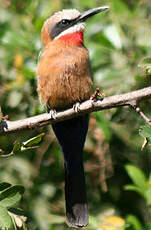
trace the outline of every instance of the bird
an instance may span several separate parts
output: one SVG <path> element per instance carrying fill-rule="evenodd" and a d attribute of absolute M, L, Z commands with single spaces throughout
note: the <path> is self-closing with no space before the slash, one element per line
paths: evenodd
<path fill-rule="evenodd" d="M 72 107 L 77 111 L 80 103 L 87 100 L 91 97 L 93 90 L 92 73 L 91 75 L 89 53 L 84 44 L 84 32 L 86 24 L 86 20 L 90 17 L 96 14 L 104 11 L 108 9 L 108 5 L 87 10 L 82 13 L 75 9 L 64 9 L 55 13 L 44 22 L 41 33 L 41 37 L 43 45 L 43 51 L 37 67 L 37 90 L 40 101 L 46 107 L 47 111 L 53 114 L 56 112 L 64 110 Z M 86 115 L 80 115 L 74 118 L 56 123 L 52 125 L 53 130 L 60 144 L 64 159 L 65 177 L 65 193 L 66 221 L 68 226 L 80 228 L 88 225 L 88 208 L 86 190 L 86 185 L 84 172 L 83 155 L 83 149 L 88 129 L 89 117 L 86 113 Z"/>

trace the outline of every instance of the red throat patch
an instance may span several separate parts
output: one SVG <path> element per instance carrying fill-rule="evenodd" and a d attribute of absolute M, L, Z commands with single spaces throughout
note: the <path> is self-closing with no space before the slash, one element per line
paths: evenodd
<path fill-rule="evenodd" d="M 78 44 L 76 45 L 84 43 L 83 42 L 83 31 L 76 31 L 78 32 L 74 32 L 72 33 L 66 34 L 60 37 L 59 39 L 63 40 L 69 43 Z"/>

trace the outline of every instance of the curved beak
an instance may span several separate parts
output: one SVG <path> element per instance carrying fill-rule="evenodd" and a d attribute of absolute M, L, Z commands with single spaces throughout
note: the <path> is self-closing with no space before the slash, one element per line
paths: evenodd
<path fill-rule="evenodd" d="M 76 20 L 76 22 L 82 22 L 89 18 L 90 17 L 94 15 L 109 9 L 109 7 L 107 6 L 102 6 L 104 7 L 99 7 L 95 8 L 85 11 L 82 13 L 81 14 Z"/>

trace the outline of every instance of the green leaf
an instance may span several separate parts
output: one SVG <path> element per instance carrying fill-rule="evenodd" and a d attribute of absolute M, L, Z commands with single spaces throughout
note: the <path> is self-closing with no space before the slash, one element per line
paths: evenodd
<path fill-rule="evenodd" d="M 127 185 L 123 187 L 125 188 L 124 189 L 128 191 L 134 191 L 138 193 L 139 194 L 144 197 L 143 191 L 138 187 L 133 185 Z"/>
<path fill-rule="evenodd" d="M 140 190 L 144 190 L 145 191 L 147 187 L 146 183 L 147 181 L 145 176 L 143 172 L 143 171 L 136 167 L 132 165 L 126 165 L 126 167 L 125 168 L 129 176 L 133 182 L 137 187 L 139 187 Z"/>
<path fill-rule="evenodd" d="M 148 187 L 146 191 L 144 191 L 145 198 L 148 205 L 151 205 L 151 186 L 149 183 L 149 189 Z"/>
<path fill-rule="evenodd" d="M 124 230 L 128 229 L 132 229 L 130 228 L 128 227 L 132 227 L 133 230 L 142 230 L 143 229 L 139 220 L 138 219 L 138 218 L 133 215 L 128 215 L 126 218 L 126 224 L 128 228 L 127 228 Z"/>
<path fill-rule="evenodd" d="M 21 198 L 23 193 L 24 193 L 24 187 L 19 185 L 14 185 L 16 186 L 13 186 L 5 190 L 4 192 L 0 193 L 0 206 L 7 207 L 11 207 L 13 206 L 20 201 Z"/>
<path fill-rule="evenodd" d="M 19 141 L 16 141 L 13 148 L 12 153 L 19 152 L 19 151 L 23 152 L 21 151 L 26 151 L 32 149 L 34 149 L 40 147 L 35 145 L 39 143 L 40 143 L 40 142 L 45 134 L 46 133 L 42 133 L 30 139 L 25 142 L 20 143 Z"/>
<path fill-rule="evenodd" d="M 25 142 L 23 142 L 24 147 L 31 147 L 37 144 L 39 144 L 45 134 L 46 133 L 42 133 L 32 138 Z"/>
<path fill-rule="evenodd" d="M 26 151 L 33 149 L 35 149 L 39 147 L 40 146 L 36 146 L 28 147 L 21 146 L 21 152 Z"/>
<path fill-rule="evenodd" d="M 11 218 L 9 214 L 8 213 L 7 209 L 4 207 L 0 206 L 0 229 L 3 230 L 12 230 L 13 228 L 13 223 Z"/>
<path fill-rule="evenodd" d="M 4 183 L 0 183 L 0 191 L 2 191 L 12 186 L 10 185 L 12 184 L 10 184 L 6 182 L 2 182 Z"/>
<path fill-rule="evenodd" d="M 151 128 L 147 126 L 141 126 L 139 130 L 139 133 L 143 138 L 147 138 L 149 144 L 151 144 Z"/>
<path fill-rule="evenodd" d="M 24 68 L 26 67 L 22 68 L 22 72 L 26 78 L 27 79 L 29 80 L 34 78 L 35 76 L 35 72 L 34 72 L 28 68 Z"/>
<path fill-rule="evenodd" d="M 13 153 L 17 152 L 21 150 L 21 145 L 17 140 L 14 144 L 13 149 Z"/>

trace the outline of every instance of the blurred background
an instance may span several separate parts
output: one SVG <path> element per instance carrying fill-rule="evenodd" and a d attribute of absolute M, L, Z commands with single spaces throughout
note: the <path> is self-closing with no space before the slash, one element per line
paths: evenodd
<path fill-rule="evenodd" d="M 8 114 L 11 121 L 36 115 L 45 112 L 38 99 L 36 88 L 36 69 L 39 53 L 42 48 L 41 39 L 41 29 L 45 20 L 55 12 L 65 8 L 75 8 L 81 11 L 100 6 L 109 5 L 111 10 L 95 16 L 88 20 L 85 35 L 85 44 L 89 50 L 94 80 L 94 88 L 99 87 L 106 96 L 123 93 L 148 86 L 151 84 L 151 10 L 151 0 L 61 0 L 42 0 L 26 0 L 22 1 L 16 0 L 0 0 L 0 104 L 4 115 Z M 90 221 L 88 229 L 105 229 L 110 230 L 125 229 L 132 230 L 151 229 L 151 212 L 150 208 L 151 202 L 151 149 L 149 145 L 142 151 L 143 138 L 139 134 L 139 128 L 145 123 L 132 109 L 124 107 L 91 114 L 88 137 L 86 141 L 84 154 Z M 17 133 L 7 136 L 0 137 L 0 149 L 6 153 L 11 152 L 15 140 L 24 141 L 40 133 L 45 132 L 43 140 L 37 149 L 18 153 L 11 157 L 0 160 L 0 182 L 8 182 L 14 185 L 19 183 L 25 187 L 25 192 L 21 201 L 18 205 L 24 211 L 27 218 L 26 224 L 27 229 L 38 230 L 63 230 L 68 228 L 65 223 L 64 192 L 64 173 L 62 156 L 58 144 L 50 126 L 41 129 Z M 151 118 L 151 106 L 148 101 L 141 102 L 141 109 Z M 139 191 L 142 176 L 146 184 L 141 192 Z M 128 183 L 134 186 L 127 187 Z"/>

